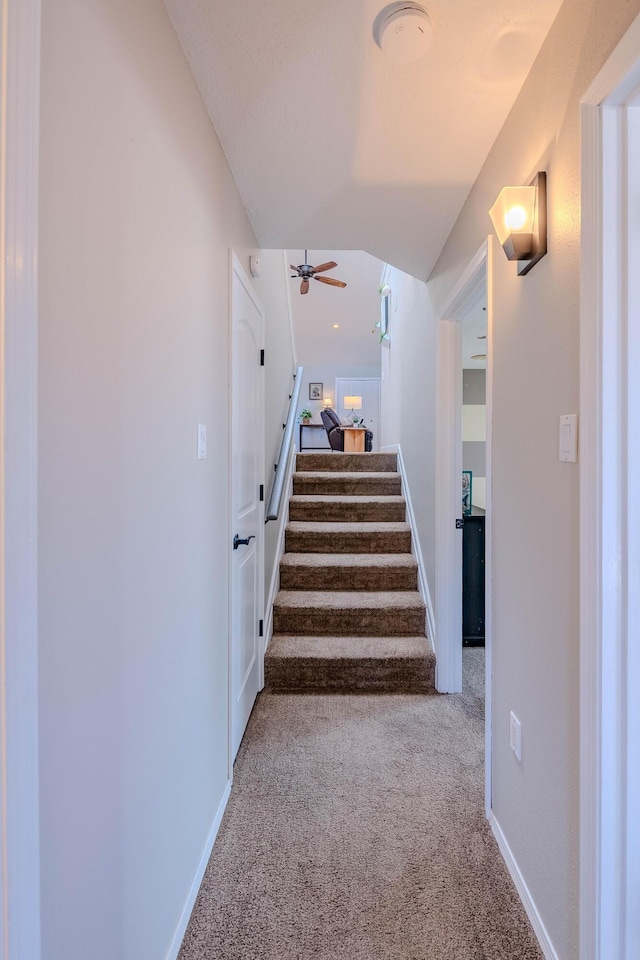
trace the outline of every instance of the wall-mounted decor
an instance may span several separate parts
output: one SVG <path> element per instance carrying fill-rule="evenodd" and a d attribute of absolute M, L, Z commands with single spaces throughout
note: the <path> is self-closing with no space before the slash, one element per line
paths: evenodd
<path fill-rule="evenodd" d="M 377 326 L 379 330 L 379 338 L 381 343 L 389 343 L 390 335 L 391 294 L 391 287 L 387 284 L 382 284 L 379 290 L 381 303 L 381 309 L 380 320 Z"/>
<path fill-rule="evenodd" d="M 309 400 L 323 400 L 323 383 L 314 383 L 312 381 L 309 385 Z"/>
<path fill-rule="evenodd" d="M 466 470 L 462 470 L 462 508 L 463 516 L 472 516 L 472 471 Z"/>

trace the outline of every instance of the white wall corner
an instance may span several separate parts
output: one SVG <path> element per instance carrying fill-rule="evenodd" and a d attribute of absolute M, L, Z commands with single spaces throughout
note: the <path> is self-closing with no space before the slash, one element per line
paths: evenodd
<path fill-rule="evenodd" d="M 402 481 L 402 491 L 406 502 L 407 520 L 411 529 L 412 552 L 418 564 L 418 573 L 419 591 L 426 606 L 426 617 L 425 630 L 434 654 L 436 647 L 435 619 L 430 590 L 414 513 L 405 467 L 400 444 L 385 446 L 380 452 L 396 453 L 398 458 L 398 465 Z"/>
<path fill-rule="evenodd" d="M 489 816 L 489 823 L 498 845 L 499 849 L 533 929 L 535 935 L 546 960 L 559 960 L 558 955 L 555 949 L 517 862 L 505 836 L 493 812 Z"/>
<path fill-rule="evenodd" d="M 14 3 L 4 1 L 0 28 L 2 63 L 0 74 L 0 113 L 2 149 L 0 156 L 2 259 L 0 270 L 0 380 L 3 384 L 0 436 L 4 457 L 0 465 L 0 591 L 4 605 L 0 622 L 0 821 L 3 829 L 0 844 L 0 907 L 1 913 L 0 960 L 22 957 L 37 960 L 40 956 L 40 861 L 38 728 L 37 431 L 37 378 L 39 138 L 40 108 L 40 0 L 20 0 Z"/>
<path fill-rule="evenodd" d="M 213 848 L 230 795 L 233 781 L 228 780 L 216 812 L 212 826 L 206 840 L 193 880 L 191 884 L 172 939 L 165 956 L 165 960 L 177 960 L 183 940 L 189 921 Z"/>
<path fill-rule="evenodd" d="M 298 363 L 294 322 L 291 295 L 291 285 L 289 281 L 290 268 L 288 263 L 287 250 L 282 250 L 286 294 L 289 329 L 290 333 L 293 364 L 294 371 L 298 367 Z"/>

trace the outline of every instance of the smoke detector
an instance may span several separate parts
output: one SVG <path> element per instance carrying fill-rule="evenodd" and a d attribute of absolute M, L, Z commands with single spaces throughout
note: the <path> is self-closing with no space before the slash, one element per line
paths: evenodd
<path fill-rule="evenodd" d="M 374 21 L 373 33 L 375 41 L 384 53 L 397 62 L 406 64 L 419 60 L 429 51 L 433 41 L 433 30 L 428 13 L 421 4 L 410 2 L 395 2 L 382 9 Z"/>

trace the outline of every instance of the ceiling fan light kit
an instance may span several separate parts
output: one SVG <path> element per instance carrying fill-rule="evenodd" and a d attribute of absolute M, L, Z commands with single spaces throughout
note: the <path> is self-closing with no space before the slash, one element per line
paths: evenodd
<path fill-rule="evenodd" d="M 317 276 L 317 274 L 333 269 L 338 265 L 335 261 L 330 261 L 315 267 L 308 264 L 308 251 L 305 249 L 305 263 L 297 266 L 290 264 L 290 268 L 293 271 L 292 278 L 301 278 L 300 294 L 305 295 L 309 290 L 309 280 L 314 279 L 320 282 L 330 285 L 343 288 L 347 286 L 345 282 L 328 277 Z"/>
<path fill-rule="evenodd" d="M 404 64 L 416 62 L 427 53 L 433 42 L 434 33 L 427 11 L 420 3 L 408 2 L 394 2 L 383 8 L 374 20 L 373 33 L 376 43 L 384 53 L 397 62 Z"/>

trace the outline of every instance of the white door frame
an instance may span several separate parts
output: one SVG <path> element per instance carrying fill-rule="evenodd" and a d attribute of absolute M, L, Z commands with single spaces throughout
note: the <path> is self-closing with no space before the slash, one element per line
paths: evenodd
<path fill-rule="evenodd" d="M 232 542 L 235 531 L 234 500 L 234 451 L 232 430 L 234 421 L 234 401 L 236 386 L 233 379 L 234 369 L 234 326 L 233 280 L 235 275 L 259 312 L 261 319 L 261 337 L 264 345 L 265 325 L 265 311 L 251 282 L 236 253 L 230 248 L 229 255 L 229 278 L 228 282 L 229 296 L 228 360 L 229 370 L 229 436 L 228 455 L 229 471 L 228 500 L 228 539 L 229 549 L 228 582 L 229 593 L 228 616 L 228 778 L 233 781 L 233 765 L 235 757 L 233 746 L 233 648 L 233 613 L 232 604 L 234 593 L 232 562 Z M 265 587 L 264 530 L 264 517 L 266 505 L 266 485 L 265 481 L 261 513 L 256 535 L 256 553 L 258 560 L 258 607 L 263 619 L 263 631 L 266 620 L 264 608 Z M 264 421 L 265 399 L 265 381 L 263 368 L 260 409 L 255 413 L 262 418 L 262 425 L 259 454 L 260 460 L 260 474 L 265 480 L 265 426 Z M 264 661 L 265 649 L 263 640 L 259 643 L 258 684 L 259 691 L 264 687 Z"/>
<path fill-rule="evenodd" d="M 580 960 L 630 960 L 638 955 L 638 903 L 631 905 L 638 892 L 638 860 L 627 856 L 631 842 L 638 843 L 637 818 L 640 802 L 638 747 L 640 684 L 638 641 L 640 635 L 638 534 L 637 465 L 631 462 L 629 440 L 638 429 L 639 388 L 637 374 L 627 377 L 632 363 L 640 364 L 639 331 L 638 222 L 629 227 L 627 211 L 630 200 L 627 157 L 633 129 L 629 121 L 629 102 L 640 89 L 640 20 L 638 16 L 581 100 L 582 140 L 582 175 L 580 389 L 581 396 L 580 583 L 581 809 L 580 844 Z M 635 522 L 636 536 L 630 534 Z"/>
<path fill-rule="evenodd" d="M 482 286 L 486 284 L 487 310 L 487 400 L 486 475 L 487 497 L 485 529 L 485 647 L 485 810 L 488 817 L 491 809 L 491 695 L 492 657 L 491 626 L 492 622 L 491 557 L 492 424 L 493 340 L 492 317 L 492 241 L 489 235 L 476 253 L 452 290 L 441 310 L 439 326 L 436 462 L 436 686 L 439 692 L 454 693 L 462 691 L 462 619 L 461 598 L 462 532 L 456 529 L 455 522 L 461 515 L 462 429 L 462 388 L 460 319 L 477 297 Z"/>
<path fill-rule="evenodd" d="M 39 813 L 38 790 L 37 593 L 37 268 L 40 42 L 40 0 L 3 0 L 0 26 L 2 57 L 0 105 L 2 152 L 0 162 L 0 377 L 3 387 L 0 402 L 0 736 L 0 886 L 1 912 L 0 960 L 37 960 L 40 956 Z"/>

